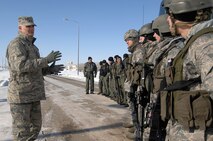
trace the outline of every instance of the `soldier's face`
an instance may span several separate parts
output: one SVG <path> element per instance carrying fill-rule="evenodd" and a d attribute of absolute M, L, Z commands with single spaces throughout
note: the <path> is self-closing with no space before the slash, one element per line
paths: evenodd
<path fill-rule="evenodd" d="M 143 43 L 145 39 L 145 37 L 144 36 L 140 36 L 139 41 L 141 43 Z"/>
<path fill-rule="evenodd" d="M 134 41 L 132 40 L 126 40 L 126 42 L 129 48 L 130 47 L 134 45 Z"/>
<path fill-rule="evenodd" d="M 19 28 L 19 32 L 20 32 L 24 35 L 32 37 L 34 36 L 34 25 L 28 26 L 20 25 Z"/>

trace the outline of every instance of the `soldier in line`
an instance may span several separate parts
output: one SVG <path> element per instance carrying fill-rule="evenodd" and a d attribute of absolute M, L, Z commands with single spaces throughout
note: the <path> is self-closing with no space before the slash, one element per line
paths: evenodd
<path fill-rule="evenodd" d="M 108 96 L 109 96 L 109 78 L 107 74 L 109 73 L 109 66 L 107 62 L 105 61 L 107 60 L 103 60 L 102 63 L 102 67 L 100 71 L 102 71 L 100 73 L 102 74 L 103 78 L 103 95 Z"/>
<path fill-rule="evenodd" d="M 124 65 L 122 61 L 122 58 L 120 56 L 116 56 L 115 71 L 115 79 L 116 83 L 117 95 L 117 100 L 118 104 L 119 104 L 125 105 L 125 101 L 126 101 L 124 94 L 125 95 L 124 87 L 125 75 L 125 70 Z"/>
<path fill-rule="evenodd" d="M 128 49 L 129 52 L 132 53 L 131 64 L 132 64 L 131 71 L 132 69 L 129 92 L 128 94 L 129 98 L 129 106 L 131 113 L 132 118 L 132 122 L 134 126 L 135 129 L 134 134 L 129 134 L 128 133 L 127 138 L 131 139 L 140 140 L 140 131 L 138 123 L 138 119 L 137 114 L 138 116 L 137 109 L 137 101 L 135 93 L 136 92 L 139 85 L 140 85 L 141 75 L 141 67 L 139 66 L 138 65 L 139 62 L 143 61 L 145 53 L 145 50 L 141 46 L 139 43 L 139 35 L 137 30 L 131 29 L 126 32 L 124 36 L 124 41 L 127 43 Z"/>
<path fill-rule="evenodd" d="M 123 61 L 125 74 L 124 83 L 124 89 L 125 93 L 124 91 L 124 96 L 125 102 L 124 100 L 125 106 L 129 107 L 128 106 L 128 94 L 125 89 L 125 82 L 129 81 L 130 79 L 130 71 L 129 71 L 131 66 L 130 63 L 130 55 L 126 53 L 124 54 L 123 55 Z"/>
<path fill-rule="evenodd" d="M 182 48 L 183 46 L 183 38 L 179 37 L 174 38 L 173 36 L 172 38 L 169 28 L 169 26 L 166 20 L 168 16 L 167 14 L 163 14 L 165 15 L 161 15 L 154 20 L 152 26 L 153 31 L 156 33 L 153 35 L 159 43 L 157 45 L 157 50 L 155 50 L 148 60 L 148 62 L 154 64 L 153 73 L 151 79 L 154 79 L 152 80 L 145 80 L 146 86 L 145 84 L 146 87 L 152 85 L 154 85 L 153 86 L 150 91 L 150 99 L 148 104 L 147 105 L 147 109 L 151 109 L 150 111 L 146 111 L 146 112 L 148 116 L 145 115 L 145 123 L 149 125 L 147 126 L 149 127 L 145 128 L 143 136 L 144 140 L 148 140 L 147 139 L 155 141 L 160 141 L 165 140 L 165 136 L 166 134 L 165 129 L 167 122 L 167 121 L 163 122 L 160 118 L 160 96 L 159 91 L 164 88 L 166 87 L 165 82 L 165 73 L 166 65 L 167 67 L 169 61 L 173 59 Z M 146 84 L 148 83 L 153 83 L 151 84 Z"/>
<path fill-rule="evenodd" d="M 186 140 L 201 141 L 213 141 L 213 116 L 212 112 L 213 94 L 213 89 L 212 85 L 213 81 L 213 39 L 213 21 L 211 18 L 213 4 L 212 0 L 203 0 L 202 2 L 198 0 L 172 0 L 168 7 L 170 9 L 167 11 L 169 15 L 168 20 L 171 32 L 175 35 L 180 35 L 186 39 L 184 48 L 177 55 L 172 62 L 172 68 L 170 75 L 172 77 L 167 77 L 167 82 L 169 86 L 161 93 L 161 103 L 169 103 L 161 108 L 161 116 L 166 119 L 170 119 L 167 128 L 167 140 L 172 141 Z M 169 112 L 166 111 L 170 108 Z"/>
<path fill-rule="evenodd" d="M 102 94 L 103 92 L 103 77 L 104 77 L 102 73 L 101 74 L 102 70 L 101 72 L 102 67 L 102 63 L 103 64 L 101 60 L 99 63 L 100 67 L 99 72 L 100 72 L 99 77 L 99 84 L 98 82 L 99 86 L 99 90 L 98 94 Z"/>
<path fill-rule="evenodd" d="M 152 28 L 152 23 L 148 23 L 144 25 L 140 28 L 139 33 L 141 42 L 140 40 L 141 43 L 142 41 L 142 46 L 145 48 L 146 54 L 144 58 L 144 62 L 148 63 L 147 62 L 148 58 L 152 55 L 153 52 L 157 49 L 156 46 L 158 42 L 159 41 L 156 41 L 155 37 L 152 36 L 154 36 L 154 32 Z"/>
<path fill-rule="evenodd" d="M 97 68 L 96 64 L 92 61 L 92 57 L 88 57 L 88 63 L 87 61 L 84 65 L 84 77 L 86 77 L 86 94 L 89 94 L 89 90 L 90 90 L 90 94 L 93 94 L 94 92 L 94 77 L 96 77 L 97 72 Z"/>
<path fill-rule="evenodd" d="M 114 100 L 116 100 L 116 95 L 115 80 L 115 76 L 114 78 L 115 74 L 115 66 L 114 68 L 115 64 L 113 58 L 114 57 L 110 57 L 108 58 L 109 70 L 108 76 L 109 80 L 109 85 L 108 83 L 109 89 L 109 93 L 110 93 L 109 97 Z"/>
<path fill-rule="evenodd" d="M 44 78 L 43 77 L 44 73 L 48 74 L 52 74 L 60 72 L 64 68 L 63 65 L 55 65 L 55 61 L 60 60 L 62 54 L 58 51 L 52 51 L 48 56 L 44 58 L 40 57 L 38 48 L 34 44 L 36 38 L 34 38 L 34 29 L 35 25 L 32 17 L 23 16 L 18 18 L 18 36 L 10 42 L 7 49 L 6 56 L 8 61 L 10 77 L 10 81 L 8 91 L 8 100 L 10 107 L 12 118 L 12 131 L 13 137 L 15 141 L 27 141 L 36 139 L 41 129 L 42 123 L 41 109 L 40 100 L 45 100 Z M 47 64 L 52 63 L 50 67 Z"/>

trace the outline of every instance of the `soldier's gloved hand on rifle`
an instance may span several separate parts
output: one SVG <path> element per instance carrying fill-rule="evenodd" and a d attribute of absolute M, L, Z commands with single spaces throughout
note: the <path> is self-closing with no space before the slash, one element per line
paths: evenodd
<path fill-rule="evenodd" d="M 53 74 L 57 74 L 64 70 L 64 68 L 65 68 L 63 64 L 55 65 L 55 62 L 53 62 L 49 68 L 50 73 Z"/>
<path fill-rule="evenodd" d="M 60 59 L 62 56 L 60 51 L 53 51 L 46 57 L 44 58 L 46 59 L 48 63 L 50 63 L 60 60 Z"/>

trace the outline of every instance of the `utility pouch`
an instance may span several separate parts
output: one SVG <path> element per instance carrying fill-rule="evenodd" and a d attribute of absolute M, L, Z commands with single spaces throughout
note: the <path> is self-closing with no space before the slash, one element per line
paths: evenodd
<path fill-rule="evenodd" d="M 178 120 L 179 123 L 183 125 L 186 129 L 188 129 L 192 127 L 194 127 L 193 119 L 193 115 L 192 111 L 191 102 L 192 98 L 190 94 L 190 91 L 175 91 L 174 94 L 174 108 L 173 110 L 174 118 Z"/>
<path fill-rule="evenodd" d="M 162 79 L 156 78 L 154 78 L 153 83 L 154 84 L 153 93 L 155 93 L 159 91 L 160 90 L 160 86 Z"/>
<path fill-rule="evenodd" d="M 174 115 L 175 119 L 177 119 L 179 123 L 183 125 L 186 129 L 192 128 L 196 128 L 204 130 L 206 127 L 210 127 L 212 124 L 213 117 L 212 110 L 212 100 L 209 95 L 208 92 L 204 91 L 175 91 L 174 94 Z"/>
<path fill-rule="evenodd" d="M 166 91 L 161 91 L 160 94 L 160 107 L 161 105 L 160 110 L 161 119 L 164 121 L 167 121 L 165 120 L 170 118 L 169 107 L 170 109 L 170 100 L 169 102 L 170 98 L 170 92 Z"/>
<path fill-rule="evenodd" d="M 199 92 L 200 94 L 200 96 L 192 102 L 193 111 L 195 127 L 200 129 L 204 130 L 207 128 L 205 127 L 209 127 L 211 126 L 213 122 L 212 119 L 213 121 L 212 106 L 213 108 L 212 100 L 207 92 L 205 93 Z"/>

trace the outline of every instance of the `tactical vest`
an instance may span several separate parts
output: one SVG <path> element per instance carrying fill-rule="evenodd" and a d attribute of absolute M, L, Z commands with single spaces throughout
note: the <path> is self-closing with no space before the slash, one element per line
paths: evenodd
<path fill-rule="evenodd" d="M 153 79 L 154 87 L 152 91 L 153 93 L 157 93 L 158 92 L 167 86 L 166 79 L 165 80 L 165 76 L 166 75 L 162 74 L 161 69 L 162 65 L 164 65 L 163 59 L 168 56 L 169 52 L 174 48 L 178 46 L 178 42 L 182 41 L 183 43 L 183 38 L 181 37 L 177 37 L 179 38 L 176 38 L 170 41 L 166 46 L 161 52 L 161 53 L 155 61 L 156 66 L 154 67 L 153 74 Z M 169 63 L 168 61 L 167 64 L 165 65 L 169 65 L 168 63 Z"/>
<path fill-rule="evenodd" d="M 174 120 L 176 120 L 186 129 L 199 129 L 204 130 L 208 127 L 212 127 L 213 121 L 213 113 L 212 115 L 213 106 L 212 104 L 213 102 L 208 92 L 204 90 L 200 90 L 190 91 L 190 87 L 191 85 L 201 83 L 201 79 L 200 77 L 188 80 L 183 80 L 183 66 L 184 58 L 188 50 L 188 49 L 195 40 L 199 37 L 205 34 L 209 33 L 213 33 L 213 28 L 209 27 L 201 30 L 191 37 L 185 46 L 178 54 L 175 58 L 173 62 L 173 65 L 167 69 L 166 75 L 167 85 L 169 85 L 161 94 L 161 116 L 162 120 L 165 120 L 170 118 Z"/>

